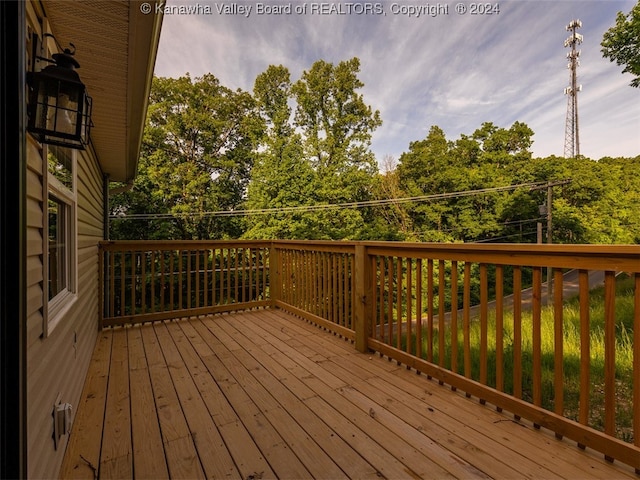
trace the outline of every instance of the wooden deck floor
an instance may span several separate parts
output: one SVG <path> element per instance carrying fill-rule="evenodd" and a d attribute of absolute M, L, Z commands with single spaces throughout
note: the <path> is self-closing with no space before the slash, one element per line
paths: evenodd
<path fill-rule="evenodd" d="M 98 340 L 60 475 L 64 478 L 346 478 L 637 478 L 628 467 L 608 463 L 592 452 L 579 450 L 574 444 L 560 439 L 480 403 L 379 356 L 356 353 L 352 344 L 279 310 L 261 310 L 102 331 Z"/>

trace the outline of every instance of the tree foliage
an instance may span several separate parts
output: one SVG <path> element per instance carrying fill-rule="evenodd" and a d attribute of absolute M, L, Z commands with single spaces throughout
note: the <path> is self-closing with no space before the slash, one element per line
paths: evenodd
<path fill-rule="evenodd" d="M 359 60 L 355 58 L 335 64 L 319 60 L 294 83 L 290 83 L 290 74 L 284 66 L 270 67 L 255 80 L 254 92 L 260 111 L 268 126 L 262 141 L 262 148 L 251 177 L 247 203 L 248 209 L 260 209 L 363 201 L 371 198 L 377 167 L 375 158 L 370 149 L 371 134 L 381 123 L 379 112 L 371 110 L 358 91 L 364 84 L 358 79 Z M 250 216 L 246 237 L 274 238 L 357 239 L 367 235 L 366 211 L 352 209 L 340 209 L 311 212 L 284 212 Z M 291 112 L 290 101 L 295 105 L 295 112 Z"/>
<path fill-rule="evenodd" d="M 533 130 L 518 121 L 508 129 L 485 123 L 470 135 L 463 134 L 456 141 L 448 141 L 440 127 L 433 126 L 424 140 L 412 142 L 408 151 L 401 156 L 396 171 L 406 196 L 431 195 L 448 192 L 459 192 L 535 182 L 552 182 L 569 179 L 569 183 L 560 187 L 554 187 L 551 210 L 553 222 L 553 243 L 640 243 L 640 179 L 640 158 L 567 159 L 559 157 L 533 158 L 529 150 L 532 144 Z M 414 232 L 406 237 L 432 241 L 466 241 L 536 242 L 536 223 L 541 222 L 546 232 L 546 216 L 539 208 L 546 203 L 547 189 L 543 187 L 536 189 L 519 189 L 506 193 L 491 193 L 404 205 Z M 401 224 L 397 223 L 394 228 L 403 231 Z"/>
<path fill-rule="evenodd" d="M 618 12 L 615 25 L 605 32 L 601 44 L 603 56 L 613 62 L 620 66 L 624 65 L 623 73 L 630 73 L 636 77 L 631 80 L 630 85 L 634 87 L 640 87 L 640 2 L 638 2 L 626 16 L 623 12 Z"/>
<path fill-rule="evenodd" d="M 193 81 L 188 74 L 180 78 L 154 78 L 143 141 L 138 178 L 134 190 L 113 204 L 116 211 L 128 214 L 143 210 L 174 215 L 170 226 L 164 225 L 164 229 L 171 237 L 197 239 L 236 237 L 242 233 L 242 224 L 237 218 L 208 216 L 208 212 L 238 209 L 242 204 L 252 165 L 256 142 L 262 129 L 262 122 L 255 111 L 255 101 L 248 92 L 233 91 L 221 85 L 215 76 L 208 74 Z M 129 236 L 148 236 L 148 230 L 139 223 L 133 228 L 115 221 L 113 235 L 120 236 L 119 230 L 125 229 Z"/>
<path fill-rule="evenodd" d="M 309 162 L 305 161 L 302 135 L 294 131 L 294 127 L 291 123 L 291 109 L 289 102 L 291 95 L 290 73 L 284 66 L 271 66 L 257 77 L 254 88 L 254 96 L 258 104 L 259 111 L 266 124 L 260 143 L 261 147 L 251 174 L 246 205 L 250 209 L 273 209 L 285 207 L 295 207 L 313 204 L 315 173 Z M 280 212 L 275 213 L 252 215 L 247 218 L 248 229 L 243 235 L 248 238 L 304 238 L 310 227 L 303 213 Z"/>
<path fill-rule="evenodd" d="M 399 159 L 385 158 L 382 173 L 370 147 L 372 134 L 381 123 L 380 114 L 366 103 L 361 93 L 360 62 L 355 58 L 334 64 L 318 60 L 294 82 L 286 66 L 270 66 L 256 78 L 252 93 L 223 87 L 215 76 L 154 79 L 137 177 L 133 189 L 110 197 L 111 239 L 220 239 L 224 238 L 351 239 L 476 242 L 535 242 L 538 221 L 546 227 L 546 216 L 539 208 L 547 202 L 547 187 L 475 194 L 458 193 L 529 183 L 572 179 L 568 184 L 553 188 L 553 243 L 640 243 L 640 157 L 590 159 L 532 158 L 533 130 L 519 121 L 506 128 L 487 121 L 472 132 L 450 140 L 439 126 L 432 125 L 424 139 L 413 141 Z M 377 206 L 303 210 L 294 208 L 382 200 Z M 248 215 L 227 215 L 244 208 L 254 212 Z M 424 197 L 447 194 L 448 198 L 433 200 Z"/>
<path fill-rule="evenodd" d="M 424 140 L 411 143 L 408 150 L 400 158 L 398 168 L 400 183 L 405 186 L 408 196 L 415 197 L 474 190 L 510 185 L 513 179 L 510 173 L 514 166 L 531 159 L 530 151 L 532 131 L 524 124 L 516 122 L 508 129 L 501 128 L 487 121 L 469 136 L 464 134 L 456 141 L 448 141 L 442 129 L 433 125 Z M 475 241 L 498 237 L 502 232 L 501 219 L 508 206 L 508 194 L 495 194 L 463 196 L 446 200 L 417 203 L 409 207 L 409 214 L 420 239 L 432 241 L 452 240 Z"/>

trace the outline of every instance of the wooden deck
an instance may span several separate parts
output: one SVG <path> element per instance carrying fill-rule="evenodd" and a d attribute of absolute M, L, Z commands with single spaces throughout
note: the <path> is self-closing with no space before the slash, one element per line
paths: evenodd
<path fill-rule="evenodd" d="M 62 478 L 371 478 L 637 478 L 629 467 L 605 462 L 598 453 L 581 450 L 569 442 L 495 410 L 385 358 L 358 353 L 352 344 L 286 313 L 268 309 L 106 330 L 100 333 L 60 474 Z"/>

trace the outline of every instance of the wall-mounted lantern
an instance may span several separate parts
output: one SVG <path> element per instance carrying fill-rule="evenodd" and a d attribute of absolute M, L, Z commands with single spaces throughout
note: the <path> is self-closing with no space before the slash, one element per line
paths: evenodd
<path fill-rule="evenodd" d="M 75 46 L 73 52 L 65 48 L 63 53 L 53 54 L 53 60 L 38 58 L 54 63 L 38 72 L 29 72 L 26 77 L 30 88 L 28 113 L 29 117 L 27 129 L 44 143 L 84 150 L 89 142 L 90 129 L 92 125 L 91 118 L 92 100 L 88 95 L 85 87 L 75 69 L 81 67 L 73 56 L 75 52 Z"/>

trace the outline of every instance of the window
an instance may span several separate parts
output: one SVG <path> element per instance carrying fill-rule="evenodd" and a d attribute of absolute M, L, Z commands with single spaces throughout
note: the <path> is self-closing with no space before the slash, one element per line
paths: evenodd
<path fill-rule="evenodd" d="M 51 194 L 48 200 L 48 218 L 49 224 L 48 245 L 49 286 L 48 299 L 51 300 L 66 289 L 70 291 L 69 279 L 69 275 L 72 265 L 70 264 L 68 230 L 67 226 L 70 221 L 69 206 Z"/>
<path fill-rule="evenodd" d="M 75 299 L 77 270 L 76 235 L 76 151 L 68 148 L 53 146 L 46 146 L 47 168 L 47 263 L 48 277 L 47 282 L 48 310 L 46 332 L 50 332 L 64 313 Z"/>

